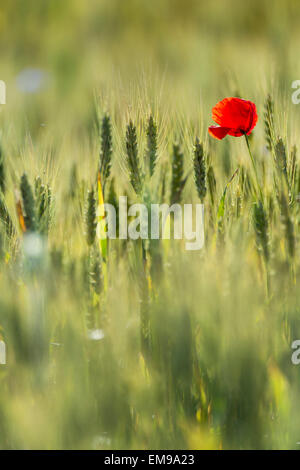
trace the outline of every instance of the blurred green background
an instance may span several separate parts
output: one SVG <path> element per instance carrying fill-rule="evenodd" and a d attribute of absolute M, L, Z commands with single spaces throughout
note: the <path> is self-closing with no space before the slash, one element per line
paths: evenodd
<path fill-rule="evenodd" d="M 255 93 L 276 86 L 283 92 L 289 92 L 291 81 L 297 78 L 299 71 L 298 51 L 299 37 L 299 6 L 297 0 L 276 0 L 271 3 L 267 0 L 246 0 L 242 2 L 234 0 L 207 2 L 199 0 L 168 0 L 147 2 L 142 0 L 112 1 L 49 0 L 37 1 L 29 0 L 25 3 L 21 0 L 8 1 L 2 0 L 0 14 L 1 62 L 1 79 L 6 81 L 8 89 L 8 107 L 23 104 L 21 112 L 30 113 L 16 87 L 15 78 L 24 68 L 38 68 L 49 74 L 49 82 L 44 94 L 49 96 L 47 106 L 42 107 L 40 118 L 52 123 L 77 126 L 87 118 L 90 94 L 94 88 L 103 93 L 119 93 L 119 98 L 125 100 L 130 89 L 139 87 L 141 93 L 155 88 L 155 98 L 159 99 L 158 88 L 166 101 L 188 108 L 202 100 L 206 109 L 210 109 L 214 102 L 225 94 L 237 92 L 255 98 Z M 31 107 L 36 98 L 31 96 Z"/>
<path fill-rule="evenodd" d="M 290 363 L 291 340 L 299 338 L 299 290 L 295 281 L 299 273 L 299 209 L 296 205 L 292 214 L 297 244 L 292 280 L 281 216 L 277 208 L 272 178 L 273 162 L 264 145 L 263 106 L 268 92 L 274 96 L 276 128 L 285 141 L 288 155 L 293 144 L 300 144 L 298 135 L 300 108 L 291 104 L 291 82 L 300 78 L 300 6 L 298 0 L 150 0 L 0 0 L 0 78 L 7 84 L 7 104 L 0 107 L 1 148 L 5 157 L 6 189 L 5 199 L 18 233 L 13 244 L 2 232 L 0 286 L 0 333 L 7 343 L 8 365 L 0 368 L 0 448 L 193 448 L 298 448 L 300 415 L 299 400 L 300 372 Z M 95 97 L 101 112 L 108 111 L 113 122 L 113 173 L 118 194 L 131 193 L 124 162 L 125 125 L 131 117 L 136 125 L 142 151 L 145 140 L 145 120 L 151 110 L 159 123 L 159 162 L 170 168 L 171 143 L 178 138 L 185 154 L 186 173 L 191 171 L 192 146 L 196 135 L 205 143 L 215 175 L 215 202 L 207 199 L 207 248 L 196 255 L 171 244 L 163 278 L 158 283 L 150 310 L 153 333 L 153 368 L 148 367 L 140 346 L 140 281 L 142 269 L 138 250 L 129 243 L 125 248 L 113 243 L 107 291 L 104 300 L 97 292 L 87 263 L 95 262 L 84 237 L 84 207 L 87 189 L 95 182 L 100 142 L 95 134 Z M 270 207 L 268 215 L 273 237 L 272 300 L 266 299 L 263 265 L 250 219 L 252 203 L 249 195 L 240 195 L 241 179 L 235 179 L 227 196 L 224 243 L 220 251 L 216 246 L 217 229 L 214 223 L 216 205 L 230 177 L 239 164 L 249 171 L 249 157 L 240 138 L 208 143 L 207 127 L 211 122 L 211 108 L 219 99 L 236 94 L 257 103 L 259 119 L 252 143 Z M 55 216 L 46 247 L 33 238 L 33 247 L 39 246 L 38 255 L 23 243 L 16 214 L 15 199 L 20 177 L 25 170 L 32 183 L 38 174 L 53 190 Z M 89 310 L 96 311 L 98 326 L 105 330 L 105 340 L 89 341 L 86 322 Z M 198 200 L 191 176 L 185 194 L 186 202 Z M 241 218 L 234 213 L 239 196 L 244 200 Z M 155 177 L 158 188 L 162 171 L 160 165 Z"/>
<path fill-rule="evenodd" d="M 271 4 L 266 0 L 248 0 L 241 2 L 232 0 L 208 2 L 192 0 L 169 0 L 148 2 L 140 0 L 117 1 L 44 0 L 39 2 L 30 0 L 25 3 L 21 0 L 12 2 L 3 0 L 0 11 L 1 65 L 0 77 L 7 84 L 7 104 L 0 116 L 2 128 L 19 144 L 28 134 L 45 152 L 58 147 L 69 137 L 73 155 L 80 153 L 75 136 L 86 137 L 86 133 L 91 133 L 94 121 L 93 106 L 94 96 L 99 97 L 102 110 L 108 109 L 123 126 L 128 116 L 138 120 L 140 115 L 154 109 L 165 124 L 170 118 L 187 120 L 205 141 L 207 125 L 211 124 L 211 107 L 224 96 L 237 95 L 256 101 L 260 117 L 264 98 L 269 93 L 276 97 L 282 125 L 286 134 L 287 114 L 291 104 L 291 83 L 300 76 L 300 67 L 298 59 L 299 29 L 299 8 L 297 0 L 276 0 Z M 293 121 L 290 127 L 291 135 L 300 123 L 297 107 L 293 106 Z M 22 150 L 18 147 L 12 151 L 16 159 Z M 64 158 L 62 171 L 69 163 Z M 29 81 L 36 83 L 31 91 Z"/>

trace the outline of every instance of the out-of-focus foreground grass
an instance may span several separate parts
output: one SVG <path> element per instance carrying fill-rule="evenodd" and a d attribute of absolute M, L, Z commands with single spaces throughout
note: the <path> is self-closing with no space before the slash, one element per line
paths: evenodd
<path fill-rule="evenodd" d="M 0 365 L 0 448 L 191 448 L 296 448 L 300 437 L 300 370 L 291 363 L 291 341 L 300 338 L 299 284 L 299 158 L 293 174 L 293 145 L 300 147 L 298 132 L 300 109 L 291 103 L 291 81 L 300 78 L 299 51 L 299 6 L 297 0 L 268 1 L 130 0 L 42 0 L 2 0 L 0 10 L 0 77 L 7 85 L 7 104 L 1 107 L 1 192 L 0 262 L 0 335 L 7 347 L 7 365 Z M 208 191 L 205 200 L 205 248 L 198 252 L 186 252 L 181 242 L 161 243 L 154 253 L 150 249 L 152 286 L 147 281 L 140 242 L 110 242 L 108 262 L 102 263 L 98 243 L 89 248 L 86 242 L 84 216 L 87 192 L 96 182 L 100 141 L 95 128 L 95 99 L 100 115 L 110 113 L 113 139 L 112 174 L 117 195 L 127 194 L 132 202 L 137 200 L 129 182 L 125 161 L 125 130 L 130 118 L 137 127 L 140 159 L 145 151 L 147 119 L 152 112 L 158 124 L 158 163 L 149 189 L 153 202 L 168 202 L 171 176 L 172 144 L 177 140 L 185 156 L 185 174 L 190 174 L 182 196 L 182 202 L 198 202 L 192 175 L 193 143 L 197 135 L 205 146 Z M 225 96 L 239 95 L 257 103 L 259 119 L 251 140 L 265 199 L 265 223 L 253 211 L 253 176 L 244 140 L 231 138 L 219 143 L 207 139 L 207 127 L 211 122 L 211 107 Z M 39 201 L 39 183 L 51 188 L 51 220 L 48 237 L 22 233 L 22 219 L 15 208 L 20 198 L 20 178 L 25 171 Z M 274 98 L 274 146 L 279 136 L 283 139 L 289 172 L 289 191 L 282 187 L 275 168 L 276 152 L 267 149 L 264 131 L 264 104 L 268 93 Z M 236 167 L 240 171 L 228 188 L 223 217 L 218 216 L 218 205 L 224 189 Z M 112 198 L 112 185 L 108 183 L 105 198 Z M 13 229 L 7 229 L 7 208 Z M 150 332 L 143 330 L 145 318 Z M 265 227 L 266 241 L 260 233 Z M 267 245 L 268 256 L 262 253 Z"/>

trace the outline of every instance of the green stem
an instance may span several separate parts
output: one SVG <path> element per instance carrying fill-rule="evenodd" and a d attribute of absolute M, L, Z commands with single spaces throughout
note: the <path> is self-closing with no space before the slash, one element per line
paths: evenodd
<path fill-rule="evenodd" d="M 258 188 L 261 200 L 262 204 L 263 202 L 263 195 L 261 187 L 259 182 L 257 170 L 256 164 L 254 159 L 250 148 L 249 141 L 247 134 L 246 133 L 244 134 L 247 146 L 252 163 L 255 174 L 257 186 Z"/>

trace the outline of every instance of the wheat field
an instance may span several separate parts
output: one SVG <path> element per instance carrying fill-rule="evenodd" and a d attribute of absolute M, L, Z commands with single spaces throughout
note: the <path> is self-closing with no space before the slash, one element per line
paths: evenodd
<path fill-rule="evenodd" d="M 292 82 L 300 78 L 299 45 L 300 8 L 297 0 L 252 1 L 142 0 L 82 0 L 2 1 L 0 9 L 0 79 L 6 83 L 6 104 L 0 105 L 0 343 L 5 346 L 6 364 L 0 364 L 0 449 L 298 449 L 300 438 L 300 367 L 292 363 L 292 343 L 300 338 L 299 280 L 300 174 L 300 106 L 292 103 Z M 183 240 L 109 240 L 99 235 L 101 206 L 106 201 L 118 207 L 119 196 L 127 196 L 129 203 L 204 204 L 205 245 L 200 251 L 186 251 Z M 257 170 L 256 177 L 244 137 L 227 137 L 220 142 L 208 135 L 212 106 L 228 95 L 252 100 L 257 106 L 258 123 L 248 140 Z"/>

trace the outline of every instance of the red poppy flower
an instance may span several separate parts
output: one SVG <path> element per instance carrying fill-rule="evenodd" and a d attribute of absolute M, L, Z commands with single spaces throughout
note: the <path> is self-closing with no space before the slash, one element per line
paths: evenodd
<path fill-rule="evenodd" d="M 238 137 L 245 134 L 249 135 L 251 133 L 257 122 L 258 118 L 256 110 L 256 106 L 253 102 L 238 98 L 232 97 L 222 99 L 212 110 L 212 118 L 218 125 L 209 126 L 209 133 L 214 137 L 220 140 L 224 138 L 227 134 L 233 136 Z"/>

